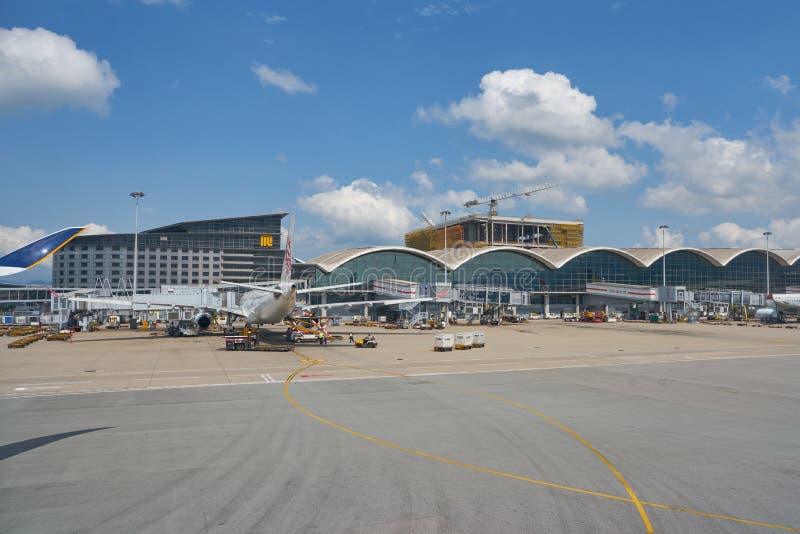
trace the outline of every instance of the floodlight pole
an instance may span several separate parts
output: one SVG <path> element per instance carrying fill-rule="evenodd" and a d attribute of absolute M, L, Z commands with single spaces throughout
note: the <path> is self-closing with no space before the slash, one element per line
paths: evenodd
<path fill-rule="evenodd" d="M 446 262 L 447 238 L 447 216 L 452 213 L 448 210 L 444 210 L 439 213 L 444 217 L 444 253 L 442 257 L 444 265 L 444 279 L 445 285 L 447 282 L 447 266 Z"/>
<path fill-rule="evenodd" d="M 138 263 L 138 222 L 139 200 L 146 195 L 142 192 L 133 192 L 129 195 L 134 198 L 136 203 L 135 212 L 135 229 L 134 252 L 134 266 L 133 289 L 133 296 L 137 295 Z"/>
<path fill-rule="evenodd" d="M 444 217 L 444 248 L 442 256 L 443 265 L 444 269 L 444 281 L 445 289 L 449 294 L 449 289 L 447 286 L 447 222 L 447 216 L 452 213 L 448 210 L 443 210 L 439 213 Z M 448 315 L 447 304 L 445 300 L 444 309 L 444 322 L 447 323 L 449 319 Z"/>
<path fill-rule="evenodd" d="M 768 296 L 770 293 L 770 281 L 769 258 L 769 237 L 773 233 L 769 231 L 765 231 L 762 235 L 764 235 L 766 239 L 766 295 Z"/>
<path fill-rule="evenodd" d="M 669 228 L 668 225 L 660 225 L 657 229 L 661 230 L 662 236 L 662 287 L 665 289 L 662 289 L 662 296 L 664 296 L 666 292 L 666 275 L 665 252 L 665 230 Z M 663 311 L 666 311 L 666 306 L 664 306 L 662 301 L 662 307 Z"/>

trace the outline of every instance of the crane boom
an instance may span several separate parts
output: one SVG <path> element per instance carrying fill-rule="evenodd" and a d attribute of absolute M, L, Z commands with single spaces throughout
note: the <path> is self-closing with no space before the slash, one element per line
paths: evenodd
<path fill-rule="evenodd" d="M 474 199 L 464 203 L 464 207 L 472 207 L 484 204 L 496 204 L 498 200 L 503 200 L 520 196 L 530 196 L 531 194 L 556 187 L 555 185 L 549 183 L 539 184 L 539 185 L 522 188 L 516 191 L 498 194 L 492 194 L 488 197 L 483 199 Z"/>
<path fill-rule="evenodd" d="M 475 199 L 468 201 L 463 204 L 467 208 L 485 204 L 489 205 L 488 215 L 489 221 L 489 228 L 487 228 L 489 246 L 493 246 L 493 225 L 492 218 L 497 215 L 497 205 L 498 201 L 521 196 L 530 196 L 531 194 L 557 187 L 553 184 L 545 183 L 537 185 L 523 188 L 516 191 L 498 194 L 492 194 L 488 197 L 483 199 Z"/>

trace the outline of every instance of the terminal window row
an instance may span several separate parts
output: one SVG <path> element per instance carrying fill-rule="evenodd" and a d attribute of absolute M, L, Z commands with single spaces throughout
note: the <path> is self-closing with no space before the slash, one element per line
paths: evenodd
<path fill-rule="evenodd" d="M 75 246 L 72 245 L 65 247 L 65 250 L 72 252 L 77 250 L 80 251 L 132 251 L 132 247 L 128 247 L 101 245 L 85 245 Z M 142 252 L 155 252 L 159 251 L 164 253 L 177 254 L 185 254 L 189 253 L 198 254 L 219 254 L 216 250 L 207 250 L 200 249 L 196 250 L 184 249 L 156 248 L 152 248 L 140 245 L 139 250 Z"/>
<path fill-rule="evenodd" d="M 208 284 L 213 282 L 211 280 L 203 279 L 193 279 L 186 278 L 180 279 L 159 280 L 151 279 L 145 282 L 145 279 L 139 279 L 137 286 L 144 287 L 146 283 L 153 287 L 163 284 L 182 284 L 186 285 L 191 284 Z M 60 283 L 69 286 L 80 284 L 85 287 L 87 284 L 96 282 L 95 278 L 83 277 L 85 278 L 75 278 L 65 279 Z"/>
<path fill-rule="evenodd" d="M 139 259 L 154 259 L 158 257 L 178 260 L 178 255 L 167 254 L 163 252 L 159 254 L 155 252 L 153 252 L 148 255 L 140 253 L 138 256 Z M 192 260 L 206 260 L 208 259 L 219 260 L 221 256 L 214 254 L 205 255 L 201 254 L 196 254 L 191 256 Z M 77 254 L 71 253 L 66 256 L 70 259 L 73 259 L 77 257 L 83 258 L 87 258 L 91 255 L 84 253 Z M 96 253 L 91 256 L 93 258 L 103 258 L 106 256 L 102 253 Z M 179 258 L 187 262 L 191 258 L 187 255 L 184 255 Z M 120 258 L 121 254 L 111 254 L 110 258 Z M 132 258 L 133 254 L 128 255 Z"/>
<path fill-rule="evenodd" d="M 218 265 L 218 262 L 213 262 L 203 261 L 202 265 L 200 262 L 190 264 L 194 268 L 200 268 L 201 264 L 203 268 L 207 268 L 211 265 Z M 105 265 L 110 264 L 118 267 L 122 262 L 117 262 L 105 260 L 103 261 L 98 261 L 94 262 L 94 265 Z M 62 266 L 75 265 L 77 262 L 61 261 L 58 260 L 54 263 L 58 266 Z M 151 261 L 147 263 L 139 263 L 140 266 L 144 266 L 148 265 L 152 267 L 156 266 L 156 262 Z M 168 266 L 168 262 L 161 262 L 157 264 L 163 268 Z M 133 267 L 134 263 L 133 261 L 129 261 L 125 264 L 130 267 Z M 188 263 L 173 262 L 174 264 L 188 266 Z M 83 261 L 78 263 L 82 266 L 86 266 L 88 262 Z M 89 258 L 80 258 L 84 260 Z"/>

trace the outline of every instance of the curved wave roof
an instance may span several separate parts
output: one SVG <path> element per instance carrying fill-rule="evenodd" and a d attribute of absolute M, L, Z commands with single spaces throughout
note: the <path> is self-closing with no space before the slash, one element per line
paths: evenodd
<path fill-rule="evenodd" d="M 460 247 L 426 252 L 405 246 L 380 246 L 339 250 L 323 254 L 306 262 L 316 265 L 328 274 L 348 261 L 371 253 L 388 251 L 412 254 L 428 260 L 440 266 L 445 266 L 451 270 L 455 270 L 476 257 L 502 251 L 510 252 L 526 256 L 550 269 L 559 269 L 574 259 L 584 254 L 600 251 L 618 255 L 640 268 L 647 268 L 659 260 L 664 253 L 668 256 L 673 253 L 683 251 L 695 254 L 715 266 L 722 268 L 741 255 L 750 252 L 766 253 L 764 248 L 720 248 L 702 249 L 691 247 L 676 247 L 668 248 L 663 251 L 659 248 L 639 248 L 591 247 L 532 249 L 510 246 L 480 247 Z M 800 261 L 800 249 L 779 249 L 770 251 L 770 257 L 782 266 L 791 266 Z"/>
<path fill-rule="evenodd" d="M 320 255 L 306 262 L 306 264 L 315 264 L 322 270 L 328 274 L 345 263 L 362 256 L 378 252 L 400 252 L 415 255 L 428 260 L 441 266 L 445 266 L 442 260 L 426 252 L 413 248 L 401 246 L 378 246 L 374 247 L 354 248 L 334 251 Z"/>

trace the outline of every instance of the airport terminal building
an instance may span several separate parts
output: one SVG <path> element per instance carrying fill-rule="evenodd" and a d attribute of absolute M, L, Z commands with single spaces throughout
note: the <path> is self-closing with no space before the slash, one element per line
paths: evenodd
<path fill-rule="evenodd" d="M 162 285 L 206 285 L 218 283 L 222 280 L 241 282 L 257 280 L 274 280 L 280 277 L 283 255 L 280 248 L 281 222 L 286 213 L 183 222 L 140 232 L 138 238 L 138 278 L 137 285 L 139 289 L 158 288 Z M 100 235 L 79 236 L 54 255 L 52 284 L 57 287 L 94 287 L 98 279 L 108 279 L 114 286 L 119 279 L 132 281 L 134 274 L 134 234 L 106 234 Z"/>
<path fill-rule="evenodd" d="M 447 281 L 453 285 L 476 285 L 497 286 L 531 292 L 576 293 L 585 291 L 587 285 L 596 282 L 657 286 L 662 285 L 665 266 L 666 286 L 685 286 L 692 291 L 713 287 L 743 290 L 762 293 L 766 291 L 766 250 L 759 248 L 702 249 L 687 247 L 660 249 L 647 248 L 625 249 L 609 247 L 585 247 L 549 249 L 529 249 L 507 246 L 479 247 L 460 247 L 444 250 L 424 251 L 408 247 L 373 247 L 335 251 L 321 255 L 298 266 L 298 271 L 314 285 L 392 278 L 430 284 L 444 282 L 447 270 Z M 770 276 L 770 291 L 779 293 L 789 286 L 800 286 L 800 250 L 769 250 Z"/>
<path fill-rule="evenodd" d="M 662 298 L 656 293 L 666 274 L 666 286 L 680 287 L 690 292 L 702 292 L 715 289 L 737 292 L 740 298 L 766 293 L 767 250 L 758 248 L 702 249 L 687 247 L 660 249 L 647 248 L 625 249 L 609 247 L 531 248 L 510 246 L 474 247 L 462 244 L 452 249 L 425 251 L 409 247 L 376 247 L 342 250 L 324 254 L 296 267 L 296 275 L 306 279 L 311 287 L 359 281 L 370 282 L 374 294 L 398 297 L 436 297 L 441 300 L 468 305 L 478 305 L 482 302 L 520 306 L 538 311 L 576 310 L 586 306 L 648 302 L 656 305 Z M 769 250 L 770 292 L 778 293 L 800 286 L 800 250 Z M 352 300 L 351 296 L 328 295 L 325 303 L 333 307 L 335 302 Z M 761 296 L 743 304 L 764 304 Z M 411 284 L 386 284 L 385 280 L 407 281 Z"/>

